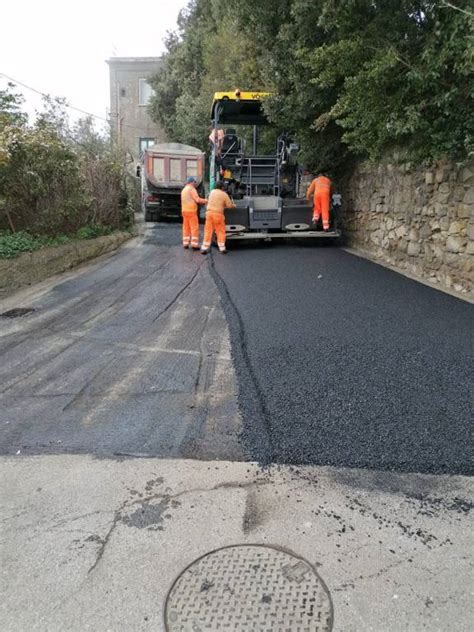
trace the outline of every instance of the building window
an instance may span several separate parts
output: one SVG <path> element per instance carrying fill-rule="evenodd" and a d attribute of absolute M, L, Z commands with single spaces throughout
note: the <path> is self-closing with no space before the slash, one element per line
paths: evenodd
<path fill-rule="evenodd" d="M 121 97 L 125 97 L 126 95 L 126 89 L 124 88 L 120 88 L 120 95 Z"/>
<path fill-rule="evenodd" d="M 144 106 L 148 105 L 151 97 L 154 93 L 154 91 L 150 84 L 147 81 L 147 79 L 139 79 L 139 105 Z"/>
<path fill-rule="evenodd" d="M 139 141 L 139 151 L 141 155 L 148 147 L 149 147 L 155 144 L 155 139 L 153 138 L 140 138 Z"/>

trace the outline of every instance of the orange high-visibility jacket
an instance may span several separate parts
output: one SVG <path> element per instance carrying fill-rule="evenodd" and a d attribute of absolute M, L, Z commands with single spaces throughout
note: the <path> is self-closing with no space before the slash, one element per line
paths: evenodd
<path fill-rule="evenodd" d="M 195 187 L 191 184 L 187 184 L 182 190 L 181 195 L 181 208 L 182 212 L 197 212 L 199 204 L 204 204 L 208 201 L 206 199 L 200 198 Z"/>
<path fill-rule="evenodd" d="M 331 187 L 331 180 L 325 176 L 318 176 L 312 181 L 307 191 L 306 197 L 309 202 L 312 194 L 316 195 L 325 193 L 329 196 L 330 191 Z"/>
<path fill-rule="evenodd" d="M 207 207 L 207 212 L 211 212 L 224 214 L 225 208 L 235 208 L 235 205 L 230 198 L 226 192 L 221 189 L 214 189 L 209 195 Z"/>

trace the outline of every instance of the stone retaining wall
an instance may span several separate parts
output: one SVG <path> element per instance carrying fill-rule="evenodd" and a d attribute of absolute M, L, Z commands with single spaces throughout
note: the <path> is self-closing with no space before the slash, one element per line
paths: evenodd
<path fill-rule="evenodd" d="M 88 240 L 79 240 L 56 247 L 44 248 L 37 251 L 24 253 L 13 259 L 0 259 L 0 294 L 3 296 L 11 291 L 43 280 L 50 276 L 63 272 L 78 265 L 83 262 L 114 250 L 133 235 L 128 232 L 119 232 Z"/>
<path fill-rule="evenodd" d="M 447 288 L 472 295 L 474 267 L 474 164 L 464 165 L 441 161 L 431 168 L 415 168 L 411 165 L 379 164 L 362 163 L 356 169 L 344 189 L 344 225 L 347 244 L 373 257 Z"/>

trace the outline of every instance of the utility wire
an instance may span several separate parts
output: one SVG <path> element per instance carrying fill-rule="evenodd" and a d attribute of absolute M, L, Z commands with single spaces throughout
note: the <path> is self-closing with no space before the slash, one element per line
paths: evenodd
<path fill-rule="evenodd" d="M 65 107 L 76 111 L 88 116 L 92 117 L 110 124 L 110 120 L 104 117 L 89 112 L 77 107 L 64 102 L 60 97 L 55 97 L 34 88 L 0 71 L 0 76 L 33 92 L 45 98 L 51 98 L 61 104 Z M 142 131 L 142 128 L 125 123 L 122 122 L 121 125 L 127 127 L 141 131 Z"/>

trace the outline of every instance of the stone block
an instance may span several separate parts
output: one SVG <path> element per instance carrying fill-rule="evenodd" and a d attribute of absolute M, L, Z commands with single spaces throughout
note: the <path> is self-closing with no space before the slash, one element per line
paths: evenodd
<path fill-rule="evenodd" d="M 419 241 L 419 235 L 418 231 L 414 228 L 411 228 L 409 232 L 409 234 L 408 238 L 410 242 L 415 242 Z"/>
<path fill-rule="evenodd" d="M 461 177 L 462 182 L 467 183 L 474 181 L 474 172 L 470 169 L 466 167 L 462 170 Z"/>
<path fill-rule="evenodd" d="M 469 240 L 474 240 L 474 223 L 469 223 L 467 229 L 467 236 Z"/>
<path fill-rule="evenodd" d="M 405 225 L 402 224 L 395 229 L 395 233 L 398 238 L 404 237 L 407 233 L 407 229 Z"/>
<path fill-rule="evenodd" d="M 474 255 L 474 240 L 473 242 L 472 240 L 468 242 L 466 249 L 466 254 L 470 255 Z"/>
<path fill-rule="evenodd" d="M 419 231 L 419 238 L 423 240 L 428 239 L 431 235 L 432 231 L 431 228 L 428 223 L 424 223 L 421 227 Z"/>
<path fill-rule="evenodd" d="M 438 192 L 442 194 L 449 194 L 451 190 L 450 184 L 446 182 L 442 182 L 439 186 L 438 188 Z"/>
<path fill-rule="evenodd" d="M 425 184 L 429 185 L 434 183 L 434 173 L 432 172 L 425 172 Z"/>
<path fill-rule="evenodd" d="M 453 253 L 459 253 L 464 247 L 466 243 L 466 240 L 457 235 L 450 235 L 446 241 L 446 251 Z"/>
<path fill-rule="evenodd" d="M 438 202 L 443 205 L 446 205 L 448 202 L 450 198 L 450 193 L 448 192 L 440 192 L 437 197 Z"/>
<path fill-rule="evenodd" d="M 451 253 L 447 252 L 449 253 L 445 253 L 444 260 L 445 265 L 450 266 L 448 267 L 453 268 L 458 269 L 463 256 L 462 254 L 456 253 Z"/>
<path fill-rule="evenodd" d="M 457 217 L 461 219 L 466 219 L 472 217 L 474 218 L 474 205 L 469 205 L 464 203 L 460 203 L 457 208 Z"/>
<path fill-rule="evenodd" d="M 434 257 L 441 260 L 443 258 L 444 254 L 443 248 L 438 244 L 432 246 L 432 252 Z"/>
<path fill-rule="evenodd" d="M 442 217 L 439 222 L 440 226 L 440 229 L 443 231 L 447 231 L 449 227 L 450 223 L 449 219 L 446 215 L 445 217 Z"/>
<path fill-rule="evenodd" d="M 462 232 L 463 226 L 461 222 L 455 221 L 450 223 L 448 231 L 449 236 L 450 235 L 454 235 L 459 234 Z"/>
<path fill-rule="evenodd" d="M 407 252 L 408 256 L 418 256 L 420 253 L 421 247 L 419 243 L 414 241 L 410 241 L 408 244 Z"/>
<path fill-rule="evenodd" d="M 474 204 L 474 186 L 470 186 L 465 193 L 463 200 L 464 203 L 470 205 L 470 204 Z"/>
<path fill-rule="evenodd" d="M 435 175 L 435 180 L 438 184 L 439 183 L 443 182 L 446 178 L 446 171 L 444 168 L 440 168 L 436 170 Z"/>
<path fill-rule="evenodd" d="M 434 205 L 434 211 L 436 216 L 441 217 L 446 213 L 446 206 L 438 202 L 437 201 Z"/>
<path fill-rule="evenodd" d="M 382 242 L 381 241 L 383 235 L 383 233 L 381 230 L 377 230 L 370 234 L 370 239 L 374 244 L 378 245 Z"/>
<path fill-rule="evenodd" d="M 465 192 L 464 186 L 460 185 L 455 187 L 452 198 L 454 202 L 458 203 L 463 201 L 463 200 Z"/>

